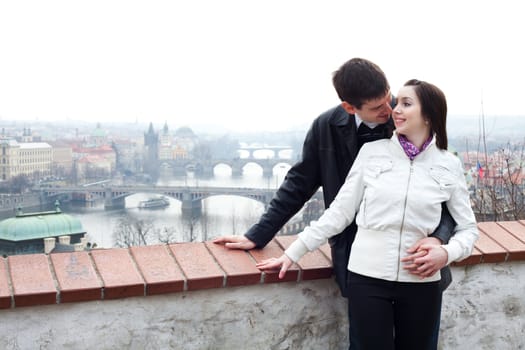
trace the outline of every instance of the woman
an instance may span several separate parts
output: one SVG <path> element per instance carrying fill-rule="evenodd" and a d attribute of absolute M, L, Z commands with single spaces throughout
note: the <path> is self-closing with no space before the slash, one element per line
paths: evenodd
<path fill-rule="evenodd" d="M 439 271 L 432 274 L 413 270 L 412 262 L 414 255 L 407 251 L 415 242 L 431 234 L 438 225 L 441 215 L 441 203 L 445 202 L 457 225 L 455 232 L 448 244 L 438 246 L 426 245 L 419 257 L 441 267 L 454 261 L 462 260 L 470 255 L 478 233 L 460 160 L 447 151 L 446 119 L 447 105 L 443 92 L 433 84 L 411 79 L 400 89 L 392 116 L 397 130 L 391 139 L 373 142 L 364 145 L 335 200 L 318 221 L 306 228 L 280 258 L 263 261 L 257 266 L 264 271 L 281 267 L 280 275 L 281 279 L 292 263 L 297 261 L 308 251 L 314 250 L 351 223 L 355 215 L 358 231 L 351 251 L 349 263 L 349 297 L 350 329 L 353 341 L 351 349 L 415 349 L 437 349 L 437 339 L 432 336 L 440 317 Z"/>

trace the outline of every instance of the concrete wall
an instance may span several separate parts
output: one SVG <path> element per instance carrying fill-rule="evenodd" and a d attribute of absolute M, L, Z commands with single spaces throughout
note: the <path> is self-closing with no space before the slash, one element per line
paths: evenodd
<path fill-rule="evenodd" d="M 183 349 L 187 350 L 216 349 L 344 349 L 347 341 L 346 301 L 339 297 L 339 292 L 331 278 L 299 283 L 295 282 L 167 294 L 165 295 L 13 309 L 0 311 L 0 350 L 28 349 Z"/>
<path fill-rule="evenodd" d="M 121 299 L 14 308 L 0 311 L 0 349 L 12 350 L 27 349 L 265 349 L 347 349 L 347 318 L 346 301 L 341 297 L 332 279 L 317 280 L 214 289 Z M 440 343 L 440 349 L 498 350 L 503 349 L 525 349 L 525 292 L 525 265 L 522 261 L 453 267 L 454 282 L 444 295 Z"/>
<path fill-rule="evenodd" d="M 441 334 L 440 339 L 441 349 L 496 350 L 510 350 L 525 349 L 525 265 L 522 261 L 490 264 L 482 264 L 453 268 L 453 284 L 444 294 L 441 322 Z"/>

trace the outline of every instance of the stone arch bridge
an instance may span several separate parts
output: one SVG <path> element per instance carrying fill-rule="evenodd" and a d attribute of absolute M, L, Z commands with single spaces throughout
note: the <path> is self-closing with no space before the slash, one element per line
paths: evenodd
<path fill-rule="evenodd" d="M 224 164 L 232 168 L 232 177 L 241 177 L 243 174 L 243 169 L 246 164 L 253 163 L 258 165 L 262 168 L 264 177 L 272 177 L 274 168 L 279 164 L 287 164 L 291 166 L 294 162 L 290 159 L 268 158 L 269 159 L 247 158 L 236 158 L 234 159 L 217 159 L 206 161 L 181 159 L 175 160 L 169 160 L 159 161 L 161 169 L 163 167 L 171 168 L 174 175 L 184 175 L 189 169 L 193 170 L 200 175 L 207 177 L 212 177 L 214 173 L 214 168 L 220 164 Z"/>
<path fill-rule="evenodd" d="M 293 151 L 292 147 L 288 146 L 248 146 L 244 147 L 240 147 L 238 151 L 244 151 L 249 154 L 245 157 L 238 157 L 226 159 L 210 159 L 206 160 L 198 159 L 159 160 L 159 166 L 171 168 L 175 175 L 184 175 L 189 168 L 204 176 L 212 176 L 215 166 L 222 164 L 228 165 L 232 170 L 232 176 L 237 177 L 242 176 L 244 166 L 250 163 L 258 164 L 263 170 L 263 177 L 273 177 L 273 168 L 279 164 L 284 164 L 293 165 L 295 161 L 289 158 L 281 157 L 281 151 Z M 270 151 L 274 153 L 270 158 L 259 158 L 254 155 L 258 151 Z"/>
<path fill-rule="evenodd" d="M 104 205 L 106 209 L 121 209 L 125 207 L 125 197 L 139 193 L 145 193 L 158 194 L 173 198 L 182 202 L 182 210 L 183 214 L 200 214 L 202 207 L 202 200 L 209 197 L 219 195 L 231 195 L 249 198 L 263 203 L 266 207 L 275 193 L 275 189 L 246 188 L 226 187 L 198 187 L 176 186 L 108 186 L 99 185 L 86 187 L 81 186 L 52 188 L 43 188 L 38 190 L 42 196 L 60 198 L 77 199 L 87 201 L 104 200 Z"/>

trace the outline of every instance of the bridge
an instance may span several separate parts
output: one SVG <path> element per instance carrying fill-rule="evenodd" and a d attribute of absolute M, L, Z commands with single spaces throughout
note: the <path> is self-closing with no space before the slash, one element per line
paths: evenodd
<path fill-rule="evenodd" d="M 242 146 L 237 150 L 249 153 L 246 157 L 242 157 L 203 159 L 187 159 L 159 160 L 159 167 L 172 169 L 174 175 L 184 175 L 189 169 L 193 170 L 198 174 L 207 177 L 212 177 L 214 173 L 214 169 L 217 165 L 222 164 L 229 166 L 232 170 L 232 176 L 237 177 L 242 176 L 244 166 L 250 163 L 258 164 L 263 170 L 263 176 L 268 177 L 272 177 L 274 168 L 279 164 L 283 164 L 293 165 L 296 161 L 288 157 L 283 157 L 281 151 L 294 151 L 292 147 L 288 146 L 272 146 L 265 145 L 261 146 Z M 267 158 L 255 157 L 255 151 L 273 151 L 272 156 Z"/>
<path fill-rule="evenodd" d="M 221 195 L 232 195 L 244 197 L 262 202 L 265 206 L 271 201 L 276 189 L 247 188 L 227 187 L 199 187 L 177 186 L 118 186 L 96 185 L 90 187 L 80 186 L 45 188 L 35 188 L 34 190 L 47 197 L 63 198 L 65 196 L 69 199 L 78 199 L 86 201 L 104 200 L 104 205 L 106 209 L 123 209 L 125 206 L 125 197 L 139 193 L 146 193 L 159 194 L 176 199 L 182 202 L 182 213 L 195 215 L 200 213 L 202 209 L 202 200 L 212 196 Z"/>
<path fill-rule="evenodd" d="M 263 170 L 263 177 L 273 177 L 273 169 L 279 164 L 283 164 L 293 165 L 295 161 L 288 158 L 268 158 L 264 159 L 251 157 L 247 158 L 242 158 L 238 157 L 233 159 L 218 159 L 206 160 L 206 161 L 194 159 L 160 160 L 159 162 L 161 167 L 165 167 L 173 169 L 173 175 L 184 175 L 190 169 L 194 170 L 197 174 L 212 178 L 214 169 L 217 165 L 222 164 L 228 165 L 232 170 L 232 176 L 237 177 L 242 176 L 244 166 L 250 163 L 254 163 L 260 166 Z"/>
<path fill-rule="evenodd" d="M 268 150 L 273 152 L 273 157 L 271 158 L 279 158 L 280 156 L 280 152 L 282 151 L 286 151 L 290 150 L 293 151 L 293 148 L 290 146 L 281 146 L 259 145 L 261 146 L 253 145 L 246 145 L 248 146 L 243 146 L 239 147 L 239 151 L 244 151 L 249 153 L 248 158 L 255 158 L 254 153 L 254 152 L 263 150 L 266 151 Z"/>

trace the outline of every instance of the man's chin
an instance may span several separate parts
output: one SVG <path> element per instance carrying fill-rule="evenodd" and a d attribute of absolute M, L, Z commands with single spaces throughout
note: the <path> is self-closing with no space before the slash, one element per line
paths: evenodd
<path fill-rule="evenodd" d="M 385 116 L 387 117 L 378 117 L 377 120 L 378 123 L 383 124 L 387 122 L 388 122 L 388 121 L 390 118 L 390 116 Z"/>

